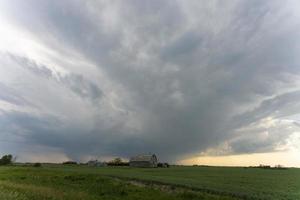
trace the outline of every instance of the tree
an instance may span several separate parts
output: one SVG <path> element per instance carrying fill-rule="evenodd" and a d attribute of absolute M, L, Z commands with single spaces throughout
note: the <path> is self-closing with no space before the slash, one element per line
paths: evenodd
<path fill-rule="evenodd" d="M 40 163 L 35 163 L 34 162 L 33 167 L 41 167 L 43 165 Z"/>
<path fill-rule="evenodd" d="M 122 159 L 120 158 L 115 158 L 112 162 L 112 163 L 117 164 L 121 164 L 122 163 Z"/>
<path fill-rule="evenodd" d="M 116 158 L 114 159 L 109 162 L 108 161 L 108 166 L 119 166 L 123 164 L 122 159 L 120 158 Z"/>
<path fill-rule="evenodd" d="M 65 165 L 77 165 L 77 162 L 73 161 L 66 161 L 61 164 Z"/>
<path fill-rule="evenodd" d="M 0 165 L 7 165 L 12 164 L 13 156 L 9 154 L 10 155 L 4 155 L 0 160 Z"/>

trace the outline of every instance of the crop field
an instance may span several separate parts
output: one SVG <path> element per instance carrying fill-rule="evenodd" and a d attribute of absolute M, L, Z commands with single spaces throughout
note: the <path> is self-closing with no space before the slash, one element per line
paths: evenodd
<path fill-rule="evenodd" d="M 18 166 L 0 167 L 0 199 L 7 200 L 61 200 L 65 199 L 69 200 L 124 199 L 155 199 L 160 200 L 201 199 L 223 200 L 242 199 L 300 199 L 300 169 L 277 170 L 250 168 L 208 167 L 179 167 L 148 169 L 123 167 L 101 167 L 97 168 L 82 166 L 44 165 L 41 167 L 26 167 Z"/>

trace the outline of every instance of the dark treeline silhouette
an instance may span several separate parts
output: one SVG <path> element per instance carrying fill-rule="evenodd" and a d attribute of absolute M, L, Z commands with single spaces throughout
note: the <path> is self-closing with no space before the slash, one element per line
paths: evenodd
<path fill-rule="evenodd" d="M 157 167 L 162 168 L 168 168 L 171 166 L 167 163 L 159 163 L 158 162 Z"/>
<path fill-rule="evenodd" d="M 12 164 L 13 160 L 13 156 L 10 154 L 6 155 L 4 155 L 0 160 L 0 165 L 8 165 Z"/>
<path fill-rule="evenodd" d="M 119 158 L 117 158 L 113 159 L 113 160 L 108 162 L 107 165 L 108 166 L 129 166 L 129 162 L 125 162 L 121 160 L 123 159 Z"/>
<path fill-rule="evenodd" d="M 77 165 L 77 162 L 73 161 L 66 161 L 61 164 L 65 165 Z"/>

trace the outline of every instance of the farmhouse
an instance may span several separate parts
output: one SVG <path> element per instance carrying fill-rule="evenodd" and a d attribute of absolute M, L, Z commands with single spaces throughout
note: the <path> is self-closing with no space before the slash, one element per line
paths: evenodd
<path fill-rule="evenodd" d="M 155 154 L 150 154 L 146 155 L 140 155 L 132 157 L 130 159 L 129 165 L 132 167 L 157 167 L 157 164 L 158 160 Z"/>

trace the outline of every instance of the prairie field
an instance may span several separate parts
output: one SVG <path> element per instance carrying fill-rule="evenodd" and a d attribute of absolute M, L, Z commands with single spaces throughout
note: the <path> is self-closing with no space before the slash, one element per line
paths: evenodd
<path fill-rule="evenodd" d="M 126 199 L 153 199 L 164 200 L 203 199 L 222 200 L 245 199 L 275 199 L 273 200 L 286 199 L 295 200 L 300 199 L 300 169 L 277 170 L 252 168 L 214 167 L 185 167 L 155 168 L 151 169 L 141 168 L 117 167 L 101 167 L 97 168 L 82 166 L 44 165 L 42 167 L 16 166 L 0 167 L 0 199 L 7 200 L 67 200 Z"/>

